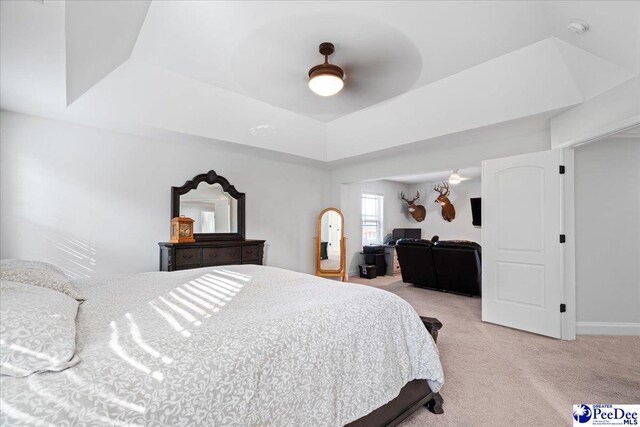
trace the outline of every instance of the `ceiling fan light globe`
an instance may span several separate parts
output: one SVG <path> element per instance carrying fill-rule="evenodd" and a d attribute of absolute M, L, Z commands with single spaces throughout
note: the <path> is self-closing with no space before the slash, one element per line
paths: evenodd
<path fill-rule="evenodd" d="M 316 94 L 322 96 L 331 96 L 336 94 L 341 91 L 344 85 L 343 80 L 339 77 L 333 74 L 318 74 L 311 77 L 309 81 L 309 88 Z"/>
<path fill-rule="evenodd" d="M 462 178 L 456 173 L 452 173 L 454 174 L 451 174 L 449 179 L 449 183 L 454 185 L 459 184 L 462 180 Z"/>

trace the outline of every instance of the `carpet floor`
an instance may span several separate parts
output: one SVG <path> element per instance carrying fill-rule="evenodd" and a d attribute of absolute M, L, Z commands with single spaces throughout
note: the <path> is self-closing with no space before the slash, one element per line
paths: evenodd
<path fill-rule="evenodd" d="M 574 341 L 562 341 L 487 323 L 481 322 L 481 299 L 422 289 L 404 283 L 397 277 L 384 276 L 373 280 L 350 278 L 351 282 L 365 284 L 392 292 L 409 302 L 420 315 L 438 318 L 444 325 L 438 337 L 438 346 L 445 375 L 445 384 L 441 392 L 444 400 L 444 415 L 435 415 L 422 407 L 402 423 L 402 427 L 421 426 L 572 426 L 572 404 L 584 403 L 640 404 L 640 337 L 580 336 Z"/>

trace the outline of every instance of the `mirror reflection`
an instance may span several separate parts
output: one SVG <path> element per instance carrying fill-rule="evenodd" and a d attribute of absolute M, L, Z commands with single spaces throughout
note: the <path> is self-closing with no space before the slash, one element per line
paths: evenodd
<path fill-rule="evenodd" d="M 237 219 L 237 200 L 229 194 L 225 192 L 220 184 L 212 184 L 200 183 L 196 189 L 192 190 L 185 194 L 180 196 L 180 215 L 194 219 L 194 233 L 234 233 L 238 232 Z"/>
<path fill-rule="evenodd" d="M 321 240 L 320 257 L 320 269 L 326 271 L 339 271 L 341 267 L 341 249 L 342 223 L 341 216 L 335 211 L 331 210 L 325 212 L 321 218 L 321 229 L 320 236 Z"/>

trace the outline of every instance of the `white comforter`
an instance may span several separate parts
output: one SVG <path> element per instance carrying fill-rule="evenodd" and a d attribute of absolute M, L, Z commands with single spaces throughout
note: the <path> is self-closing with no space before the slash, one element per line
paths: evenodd
<path fill-rule="evenodd" d="M 24 378 L 1 377 L 0 383 L 2 398 L 1 424 L 80 425 L 208 425 L 339 426 L 359 418 L 396 397 L 403 385 L 416 378 L 427 379 L 433 392 L 439 390 L 444 380 L 436 346 L 410 305 L 391 293 L 365 286 L 336 282 L 275 268 L 245 265 L 190 270 L 170 273 L 150 273 L 84 280 L 76 284 L 87 300 L 81 305 L 77 321 L 77 344 L 81 363 L 62 372 L 37 374 Z"/>

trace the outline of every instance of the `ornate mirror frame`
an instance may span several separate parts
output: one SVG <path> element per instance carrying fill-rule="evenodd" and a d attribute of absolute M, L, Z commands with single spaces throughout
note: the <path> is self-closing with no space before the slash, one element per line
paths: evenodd
<path fill-rule="evenodd" d="M 225 178 L 216 174 L 215 170 L 210 170 L 208 173 L 196 175 L 192 180 L 186 181 L 181 187 L 171 187 L 171 219 L 180 216 L 180 196 L 196 189 L 200 183 L 204 182 L 211 185 L 216 184 L 221 185 L 222 189 L 232 197 L 237 200 L 237 232 L 233 233 L 194 233 L 195 241 L 237 240 L 245 240 L 245 193 L 238 192 L 234 186 Z"/>
<path fill-rule="evenodd" d="M 343 282 L 347 282 L 348 278 L 346 268 L 346 238 L 344 234 L 344 217 L 341 211 L 336 208 L 330 207 L 322 210 L 320 213 L 317 220 L 316 235 L 315 239 L 316 241 L 315 261 L 316 269 L 315 276 L 326 277 L 340 277 Z M 341 228 L 340 232 L 341 236 L 340 241 L 340 265 L 338 270 L 323 270 L 321 267 L 321 256 L 322 218 L 325 213 L 330 211 L 334 211 L 340 216 L 341 224 Z"/>

